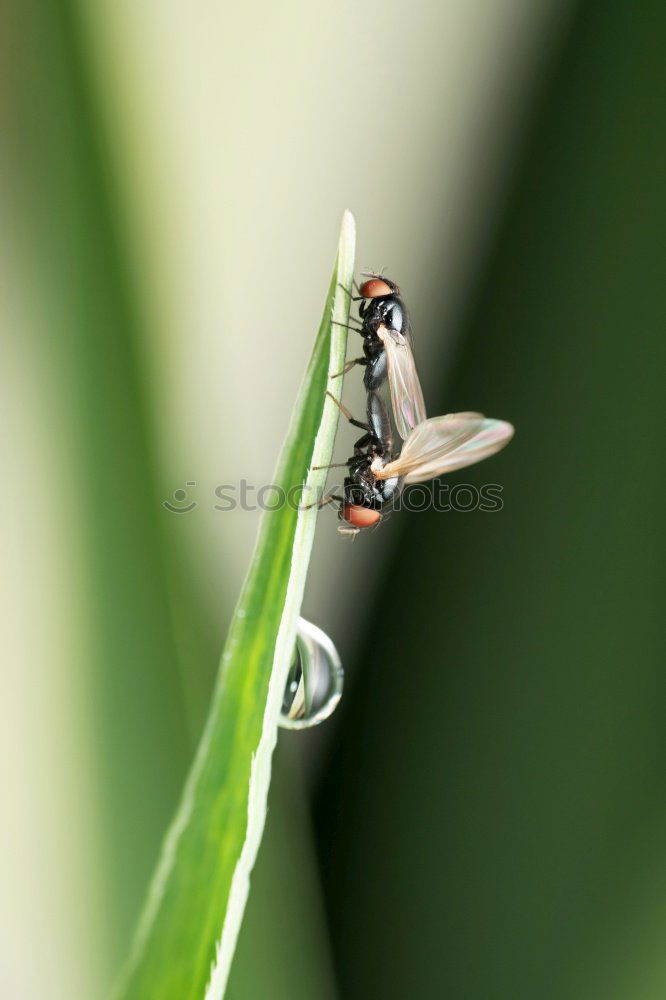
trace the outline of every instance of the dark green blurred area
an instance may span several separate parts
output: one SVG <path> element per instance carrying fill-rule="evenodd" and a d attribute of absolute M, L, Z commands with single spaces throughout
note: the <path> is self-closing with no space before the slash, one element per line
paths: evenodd
<path fill-rule="evenodd" d="M 664 130 L 666 10 L 659 4 L 583 3 L 540 97 L 517 163 L 501 224 L 469 298 L 464 332 L 451 379 L 435 413 L 473 408 L 514 421 L 517 437 L 503 455 L 454 477 L 458 482 L 504 484 L 503 512 L 407 515 L 380 592 L 367 608 L 366 632 L 317 799 L 318 840 L 342 996 L 502 998 L 654 998 L 666 996 L 666 677 L 664 673 L 664 497 L 663 390 L 666 361 Z"/>

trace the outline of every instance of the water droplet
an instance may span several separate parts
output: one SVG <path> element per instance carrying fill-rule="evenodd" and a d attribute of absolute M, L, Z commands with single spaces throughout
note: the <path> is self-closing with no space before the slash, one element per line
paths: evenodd
<path fill-rule="evenodd" d="M 343 684 L 343 670 L 337 650 L 329 637 L 320 629 L 303 618 L 299 618 L 293 659 L 287 679 L 279 723 L 283 729 L 304 729 L 319 724 L 331 715 L 340 700 Z"/>

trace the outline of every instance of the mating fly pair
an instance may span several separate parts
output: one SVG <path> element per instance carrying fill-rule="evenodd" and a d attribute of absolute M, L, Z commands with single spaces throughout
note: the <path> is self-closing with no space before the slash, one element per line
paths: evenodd
<path fill-rule="evenodd" d="M 348 468 L 341 497 L 331 493 L 319 504 L 339 503 L 339 517 L 347 523 L 337 530 L 354 536 L 363 528 L 374 526 L 381 520 L 383 507 L 395 501 L 404 485 L 429 481 L 443 474 L 475 463 L 499 451 L 513 436 L 513 425 L 500 420 L 488 419 L 479 413 L 465 412 L 427 419 L 423 396 L 414 361 L 409 317 L 396 284 L 382 276 L 371 274 L 358 290 L 360 328 L 352 327 L 363 336 L 364 356 L 348 362 L 336 378 L 358 364 L 365 366 L 364 383 L 367 393 L 367 423 L 355 420 L 346 408 L 331 396 L 351 424 L 366 432 L 354 445 L 354 454 L 342 465 Z M 396 428 L 404 443 L 401 450 L 394 451 L 391 419 L 379 393 L 388 380 L 392 412 Z"/>

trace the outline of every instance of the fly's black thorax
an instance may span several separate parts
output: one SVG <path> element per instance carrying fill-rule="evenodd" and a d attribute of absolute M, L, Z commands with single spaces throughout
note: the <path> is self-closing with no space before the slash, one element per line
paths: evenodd
<path fill-rule="evenodd" d="M 405 335 L 409 332 L 410 326 L 408 314 L 403 301 L 398 295 L 388 295 L 371 299 L 361 304 L 359 311 L 365 335 L 370 338 L 375 337 L 380 326 L 384 326 L 391 330 Z"/>
<path fill-rule="evenodd" d="M 350 473 L 344 480 L 344 496 L 347 503 L 379 510 L 388 503 L 396 499 L 400 491 L 401 483 L 397 477 L 381 480 L 375 478 L 370 467 L 372 461 L 368 457 L 359 460 L 355 466 L 350 466 Z"/>
<path fill-rule="evenodd" d="M 344 482 L 344 496 L 347 503 L 374 509 L 380 509 L 385 502 L 383 494 L 383 483 L 374 477 L 370 468 L 372 460 L 370 456 L 366 456 L 349 466 L 349 473 Z"/>
<path fill-rule="evenodd" d="M 364 385 L 367 391 L 377 391 L 387 378 L 387 360 L 383 342 L 378 334 L 379 329 L 383 327 L 410 338 L 410 325 L 407 311 L 401 298 L 396 294 L 366 300 L 360 307 L 359 312 L 362 323 L 364 341 L 363 348 L 367 363 L 364 376 Z"/>

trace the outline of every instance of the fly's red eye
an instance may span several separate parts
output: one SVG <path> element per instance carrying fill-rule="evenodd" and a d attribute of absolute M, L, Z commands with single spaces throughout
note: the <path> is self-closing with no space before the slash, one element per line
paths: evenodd
<path fill-rule="evenodd" d="M 360 288 L 360 294 L 365 298 L 373 298 L 387 296 L 393 294 L 393 288 L 385 281 L 378 278 L 373 278 L 364 282 Z"/>
<path fill-rule="evenodd" d="M 342 518 L 355 528 L 362 528 L 369 527 L 377 523 L 381 518 L 381 513 L 376 510 L 369 509 L 359 505 L 349 504 L 344 504 L 342 511 Z"/>

